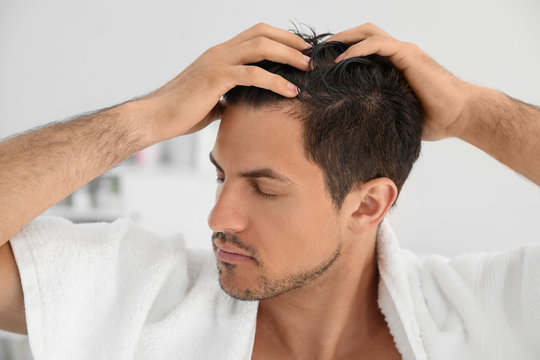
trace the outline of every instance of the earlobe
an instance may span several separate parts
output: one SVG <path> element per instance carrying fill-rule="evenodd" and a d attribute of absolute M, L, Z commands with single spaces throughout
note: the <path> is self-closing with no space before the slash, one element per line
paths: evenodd
<path fill-rule="evenodd" d="M 356 233 L 361 233 L 369 231 L 377 226 L 383 219 L 394 202 L 397 197 L 397 188 L 393 181 L 387 178 L 378 178 L 362 184 L 358 190 L 351 192 L 352 202 L 352 206 L 349 217 L 349 226 L 350 230 Z"/>

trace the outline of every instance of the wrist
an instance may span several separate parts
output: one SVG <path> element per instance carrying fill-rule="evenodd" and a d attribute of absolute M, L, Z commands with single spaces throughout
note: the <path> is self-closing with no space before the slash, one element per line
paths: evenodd
<path fill-rule="evenodd" d="M 125 123 L 124 124 L 129 131 L 140 143 L 137 147 L 143 149 L 164 140 L 161 137 L 155 126 L 155 119 L 156 117 L 154 108 L 151 102 L 144 98 L 143 98 L 127 102 L 119 106 L 120 116 Z"/>
<path fill-rule="evenodd" d="M 483 136 L 482 132 L 486 129 L 486 122 L 493 122 L 495 117 L 492 113 L 504 100 L 504 94 L 492 89 L 478 86 L 470 85 L 466 105 L 461 115 L 459 124 L 454 130 L 454 136 L 474 145 L 476 143 L 476 139 Z"/>
<path fill-rule="evenodd" d="M 478 105 L 481 91 L 482 88 L 462 81 L 462 86 L 460 86 L 459 96 L 462 97 L 460 101 L 462 104 L 461 108 L 457 114 L 455 121 L 446 128 L 446 137 L 451 137 L 458 138 L 463 140 L 471 130 L 471 126 L 474 122 L 476 115 Z"/>

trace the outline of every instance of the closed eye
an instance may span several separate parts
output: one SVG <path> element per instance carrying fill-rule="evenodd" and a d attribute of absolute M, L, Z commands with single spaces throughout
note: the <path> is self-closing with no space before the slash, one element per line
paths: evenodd
<path fill-rule="evenodd" d="M 256 194 L 264 198 L 269 199 L 274 199 L 278 196 L 275 194 L 269 194 L 261 191 L 258 185 L 254 182 L 252 182 L 251 185 L 254 190 L 255 190 Z"/>
<path fill-rule="evenodd" d="M 257 195 L 258 195 L 266 199 L 274 199 L 278 196 L 275 194 L 269 194 L 262 191 L 260 189 L 256 182 L 250 182 L 250 185 Z M 225 180 L 225 177 L 219 177 L 219 175 L 216 179 L 216 182 L 219 184 L 223 184 Z"/>

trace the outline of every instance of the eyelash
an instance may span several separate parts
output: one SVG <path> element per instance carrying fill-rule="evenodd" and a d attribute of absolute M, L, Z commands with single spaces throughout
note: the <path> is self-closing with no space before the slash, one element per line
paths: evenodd
<path fill-rule="evenodd" d="M 250 184 L 257 194 L 258 195 L 266 199 L 270 199 L 271 200 L 276 198 L 278 196 L 274 194 L 269 194 L 262 192 L 259 188 L 256 183 L 253 182 Z M 224 182 L 225 178 L 223 178 L 217 177 L 216 179 L 217 183 L 221 183 L 220 184 Z"/>

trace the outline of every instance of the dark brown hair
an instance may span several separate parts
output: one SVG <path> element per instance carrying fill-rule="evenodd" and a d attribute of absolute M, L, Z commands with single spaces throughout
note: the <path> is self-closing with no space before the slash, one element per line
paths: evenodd
<path fill-rule="evenodd" d="M 310 35 L 295 32 L 314 46 L 303 53 L 311 57 L 310 70 L 305 72 L 290 66 L 266 60 L 253 64 L 283 77 L 299 87 L 299 95 L 292 100 L 267 90 L 254 87 L 236 86 L 224 95 L 226 105 L 239 104 L 257 108 L 293 104 L 294 112 L 302 122 L 304 147 L 307 159 L 318 165 L 324 173 L 326 185 L 336 207 L 340 209 L 345 197 L 355 186 L 379 177 L 386 177 L 392 180 L 400 190 L 420 152 L 422 128 L 422 109 L 419 102 L 408 85 L 402 73 L 386 58 L 378 55 L 350 58 L 335 64 L 334 59 L 349 47 L 345 43 L 321 41 L 330 34 Z"/>

